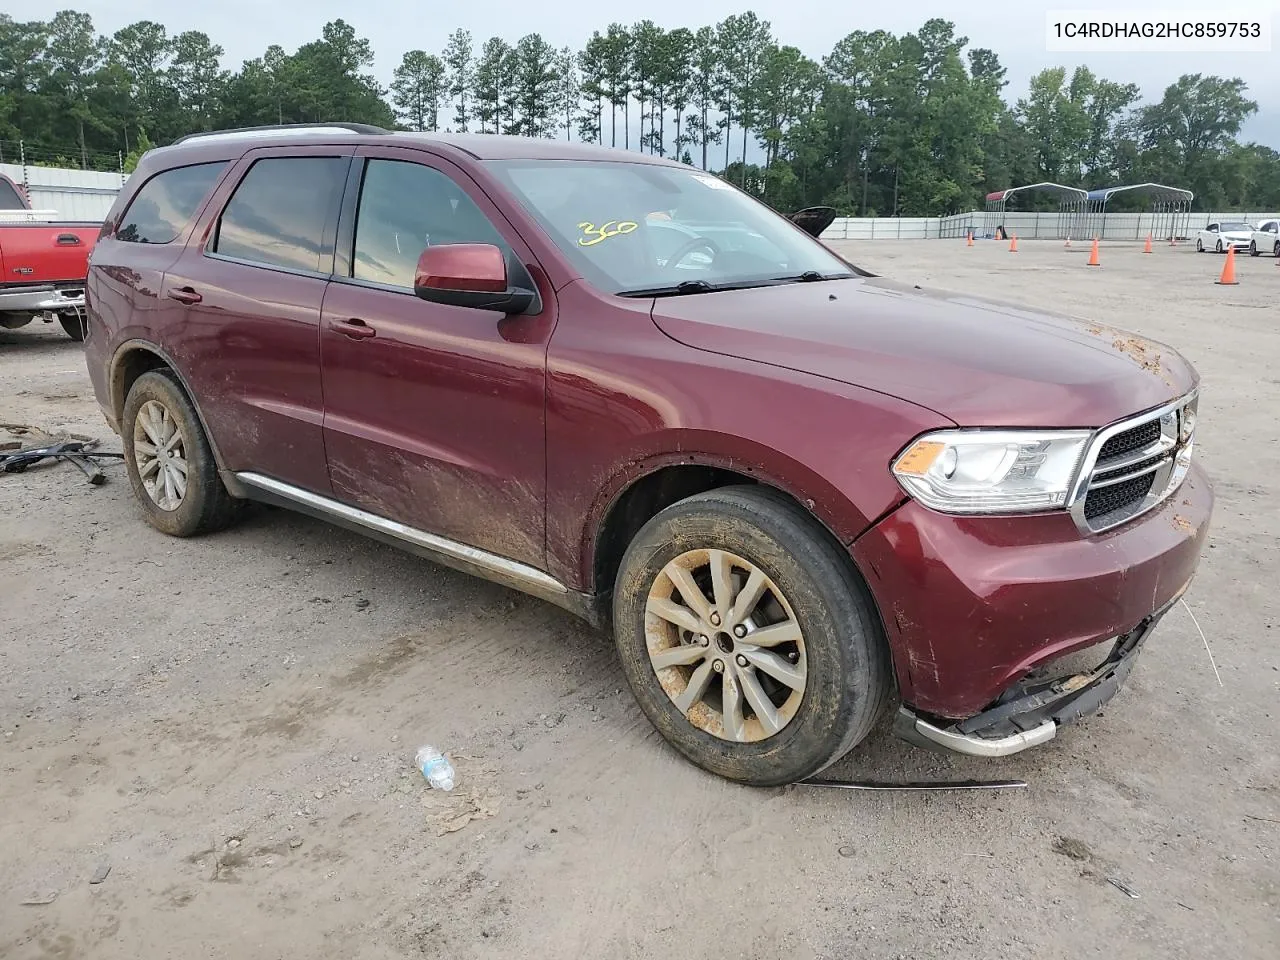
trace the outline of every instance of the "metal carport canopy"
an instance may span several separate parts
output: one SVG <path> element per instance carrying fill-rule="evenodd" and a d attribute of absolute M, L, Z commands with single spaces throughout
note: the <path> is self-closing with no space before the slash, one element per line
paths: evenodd
<path fill-rule="evenodd" d="M 1044 182 L 1035 184 L 1014 187 L 1001 191 L 996 191 L 988 194 L 986 200 L 991 201 L 1005 201 L 1015 193 L 1037 190 L 1044 190 L 1077 195 L 1078 200 L 1084 200 L 1088 195 L 1085 190 L 1071 187 L 1051 182 Z"/>
<path fill-rule="evenodd" d="M 1179 200 L 1189 202 L 1194 199 L 1193 191 L 1155 183 L 1143 183 L 1141 184 L 1127 185 L 1096 189 L 1088 192 L 1087 197 L 1090 201 L 1100 201 L 1104 203 L 1117 193 L 1133 191 L 1140 191 L 1152 194 L 1154 200 L 1172 201 Z"/>

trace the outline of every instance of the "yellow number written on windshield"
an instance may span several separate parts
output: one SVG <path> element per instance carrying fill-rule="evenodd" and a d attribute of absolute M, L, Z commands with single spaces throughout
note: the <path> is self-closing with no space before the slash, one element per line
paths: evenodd
<path fill-rule="evenodd" d="M 578 245 L 582 247 L 592 246 L 614 236 L 629 234 L 637 228 L 638 224 L 632 221 L 614 221 L 610 220 L 597 228 L 593 222 L 583 222 L 578 224 L 578 228 L 583 232 L 583 236 L 579 238 Z"/>

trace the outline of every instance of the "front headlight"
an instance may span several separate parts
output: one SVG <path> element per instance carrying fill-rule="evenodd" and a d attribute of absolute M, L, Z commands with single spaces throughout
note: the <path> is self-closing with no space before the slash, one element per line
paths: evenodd
<path fill-rule="evenodd" d="M 948 513 L 1026 513 L 1063 508 L 1091 434 L 1084 431 L 961 430 L 944 430 L 922 436 L 911 444 L 892 464 L 892 471 L 907 493 L 931 508 Z"/>

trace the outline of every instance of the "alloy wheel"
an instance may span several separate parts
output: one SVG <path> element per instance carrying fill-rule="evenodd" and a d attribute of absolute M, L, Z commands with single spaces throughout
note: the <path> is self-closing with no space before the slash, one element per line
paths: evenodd
<path fill-rule="evenodd" d="M 134 422 L 133 437 L 133 450 L 140 480 L 149 497 L 160 509 L 168 511 L 177 510 L 186 496 L 189 468 L 184 437 L 172 413 L 159 401 L 149 400 L 140 407 Z"/>
<path fill-rule="evenodd" d="M 803 700 L 807 675 L 804 635 L 787 599 L 766 573 L 749 561 L 725 550 L 704 549 L 685 552 L 665 565 L 652 584 L 646 601 L 645 634 L 650 662 L 662 688 L 675 706 L 696 727 L 723 740 L 742 743 L 760 741 L 776 735 L 793 719 Z"/>

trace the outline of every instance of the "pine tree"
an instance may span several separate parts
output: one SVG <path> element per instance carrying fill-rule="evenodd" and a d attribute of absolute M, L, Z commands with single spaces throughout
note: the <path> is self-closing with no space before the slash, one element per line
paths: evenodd
<path fill-rule="evenodd" d="M 439 57 L 420 50 L 414 50 L 404 54 L 401 65 L 395 69 L 391 89 L 393 102 L 396 108 L 398 118 L 406 122 L 412 131 L 436 131 L 439 125 L 439 108 L 447 93 L 444 64 Z"/>
<path fill-rule="evenodd" d="M 472 117 L 472 110 L 468 103 L 469 98 L 473 95 L 475 72 L 472 37 L 469 31 L 460 28 L 451 34 L 443 54 L 443 59 L 447 72 L 447 86 L 449 98 L 457 103 L 453 120 L 458 132 L 467 133 Z"/>

